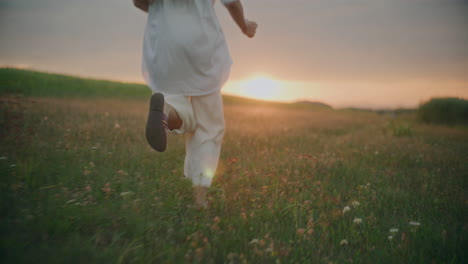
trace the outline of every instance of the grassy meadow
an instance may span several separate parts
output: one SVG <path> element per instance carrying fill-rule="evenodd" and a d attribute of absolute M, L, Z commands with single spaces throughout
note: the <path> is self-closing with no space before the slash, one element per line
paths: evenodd
<path fill-rule="evenodd" d="M 87 80 L 70 77 L 0 68 L 0 124 L 1 128 L 0 171 L 0 263 L 467 263 L 468 196 L 468 128 L 461 126 L 428 125 L 418 122 L 416 113 L 409 111 L 396 116 L 382 115 L 369 111 L 336 110 L 315 105 L 267 103 L 231 97 L 225 97 L 226 130 L 219 169 L 209 193 L 211 205 L 206 211 L 192 208 L 191 183 L 183 178 L 184 136 L 170 136 L 166 153 L 157 153 L 148 146 L 144 134 L 150 92 L 142 85 Z"/>

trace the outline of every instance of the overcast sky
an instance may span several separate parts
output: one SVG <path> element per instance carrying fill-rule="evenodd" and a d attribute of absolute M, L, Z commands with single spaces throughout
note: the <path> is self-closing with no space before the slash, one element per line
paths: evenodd
<path fill-rule="evenodd" d="M 276 79 L 319 84 L 334 84 L 335 90 L 345 83 L 352 87 L 370 85 L 384 93 L 390 84 L 403 86 L 420 82 L 420 89 L 428 83 L 442 87 L 437 92 L 464 96 L 468 96 L 468 0 L 252 0 L 243 0 L 246 16 L 259 23 L 258 36 L 253 39 L 246 39 L 234 25 L 223 7 L 218 4 L 216 9 L 224 29 L 234 61 L 231 81 L 246 79 L 258 73 L 265 73 Z M 140 72 L 142 39 L 146 15 L 133 7 L 131 0 L 0 0 L 0 65 L 10 65 L 85 76 L 130 81 L 142 81 Z M 305 90 L 304 98 L 310 97 Z"/>

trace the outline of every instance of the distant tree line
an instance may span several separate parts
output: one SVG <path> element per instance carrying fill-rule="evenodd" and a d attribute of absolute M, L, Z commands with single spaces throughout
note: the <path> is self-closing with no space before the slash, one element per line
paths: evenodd
<path fill-rule="evenodd" d="M 459 98 L 451 98 L 433 98 L 427 102 L 421 104 L 418 110 L 418 116 L 420 120 L 426 123 L 442 124 L 449 125 L 468 125 L 468 100 L 463 99 Z"/>

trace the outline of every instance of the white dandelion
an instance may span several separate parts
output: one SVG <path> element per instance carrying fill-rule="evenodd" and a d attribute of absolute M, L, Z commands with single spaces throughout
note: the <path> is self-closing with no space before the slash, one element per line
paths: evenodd
<path fill-rule="evenodd" d="M 348 241 L 346 239 L 342 239 L 344 240 L 341 240 L 340 244 L 341 246 L 345 246 L 348 245 Z"/>
<path fill-rule="evenodd" d="M 252 239 L 249 243 L 250 244 L 258 244 L 259 242 L 259 240 L 255 238 L 256 239 Z"/>
<path fill-rule="evenodd" d="M 360 218 L 354 218 L 353 223 L 357 224 L 361 224 L 362 223 L 362 219 Z"/>
<path fill-rule="evenodd" d="M 416 226 L 420 226 L 420 222 L 415 221 L 411 221 L 410 220 L 409 225 Z"/>
<path fill-rule="evenodd" d="M 393 239 L 393 235 L 389 235 L 388 238 L 388 240 L 392 240 Z"/>
<path fill-rule="evenodd" d="M 400 230 L 397 228 L 392 228 L 388 231 L 391 233 L 396 233 Z"/>
<path fill-rule="evenodd" d="M 343 212 L 342 210 L 343 214 L 344 214 L 352 209 L 348 206 L 346 206 L 343 208 Z"/>
<path fill-rule="evenodd" d="M 122 197 L 133 194 L 133 192 L 129 191 L 125 192 L 121 192 L 120 195 Z"/>
<path fill-rule="evenodd" d="M 7 160 L 9 158 L 2 156 L 4 157 L 0 157 L 0 160 Z"/>
<path fill-rule="evenodd" d="M 360 205 L 359 201 L 355 201 L 357 200 L 353 201 L 352 201 L 351 205 L 352 203 L 352 206 L 356 207 Z"/>

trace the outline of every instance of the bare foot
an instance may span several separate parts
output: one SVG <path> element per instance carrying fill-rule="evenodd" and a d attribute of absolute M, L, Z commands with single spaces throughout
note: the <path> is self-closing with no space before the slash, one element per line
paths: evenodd
<path fill-rule="evenodd" d="M 182 125 L 183 122 L 182 121 L 177 113 L 174 109 L 171 109 L 168 116 L 168 126 L 169 130 L 179 129 Z"/>
<path fill-rule="evenodd" d="M 206 197 L 207 196 L 208 188 L 209 187 L 198 186 L 194 186 L 193 188 L 194 192 L 195 204 L 198 208 L 207 208 L 208 205 Z"/>

